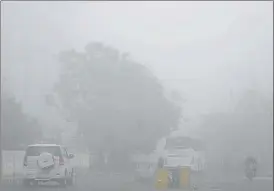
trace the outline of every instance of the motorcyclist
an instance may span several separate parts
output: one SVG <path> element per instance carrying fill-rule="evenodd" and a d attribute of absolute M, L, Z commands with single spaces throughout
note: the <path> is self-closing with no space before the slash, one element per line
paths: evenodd
<path fill-rule="evenodd" d="M 251 156 L 248 156 L 245 161 L 245 172 L 247 176 L 249 173 L 252 173 L 253 178 L 254 177 L 256 176 L 257 168 L 257 162 L 255 158 Z"/>

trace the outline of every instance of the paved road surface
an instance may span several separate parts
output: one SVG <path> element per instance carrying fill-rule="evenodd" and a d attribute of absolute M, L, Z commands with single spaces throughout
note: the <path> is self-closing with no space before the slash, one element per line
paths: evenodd
<path fill-rule="evenodd" d="M 133 180 L 132 176 L 128 175 L 103 175 L 85 174 L 78 178 L 77 184 L 73 187 L 69 187 L 65 190 L 70 191 L 141 191 L 139 190 L 146 191 L 154 191 L 153 187 L 145 184 L 140 184 Z M 256 178 L 251 182 L 244 178 L 239 178 L 241 179 L 231 181 L 213 182 L 207 182 L 204 186 L 199 188 L 198 191 L 273 191 L 273 179 L 268 177 L 263 178 Z M 18 185 L 9 186 L 7 185 L 0 188 L 1 191 L 61 191 L 66 189 L 56 186 L 50 186 L 35 188 L 23 188 Z"/>
<path fill-rule="evenodd" d="M 268 191 L 273 190 L 273 178 L 267 177 L 257 177 L 259 178 L 255 178 L 252 182 L 244 178 L 240 181 L 229 183 L 223 183 L 223 191 Z"/>

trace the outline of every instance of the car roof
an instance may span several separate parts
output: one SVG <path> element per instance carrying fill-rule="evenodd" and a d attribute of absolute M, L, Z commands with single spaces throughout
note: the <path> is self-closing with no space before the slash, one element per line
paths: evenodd
<path fill-rule="evenodd" d="M 31 145 L 28 145 L 28 147 L 57 147 L 55 146 L 61 147 L 61 145 L 53 144 L 35 144 Z"/>

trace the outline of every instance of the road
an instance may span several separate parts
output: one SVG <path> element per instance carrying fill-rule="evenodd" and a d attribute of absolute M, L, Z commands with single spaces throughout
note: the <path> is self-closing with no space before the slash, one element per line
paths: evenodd
<path fill-rule="evenodd" d="M 221 184 L 222 189 L 223 187 L 222 191 L 268 191 L 273 190 L 273 178 L 267 177 L 256 177 L 252 182 L 244 178 L 241 180 L 233 182 L 225 182 Z"/>
<path fill-rule="evenodd" d="M 72 187 L 69 187 L 65 190 L 70 191 L 91 191 L 89 190 L 96 191 L 141 191 L 139 190 L 148 191 L 153 191 L 155 190 L 152 185 L 138 183 L 129 175 L 114 175 L 116 174 L 106 176 L 102 174 L 100 175 L 95 175 L 90 173 L 78 177 L 77 184 Z M 252 182 L 244 178 L 232 181 L 210 182 L 198 188 L 198 191 L 273 191 L 273 179 L 269 177 L 262 177 L 264 178 L 257 177 Z M 33 188 L 24 188 L 19 185 L 6 185 L 1 187 L 0 191 L 31 191 L 35 190 L 44 191 L 60 191 L 66 189 L 55 186 L 45 186 Z"/>

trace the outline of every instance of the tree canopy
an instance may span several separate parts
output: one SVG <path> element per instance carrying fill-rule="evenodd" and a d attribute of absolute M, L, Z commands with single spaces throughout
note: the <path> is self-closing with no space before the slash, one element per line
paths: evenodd
<path fill-rule="evenodd" d="M 264 96 L 263 94 L 257 91 L 253 90 L 247 90 L 242 96 L 235 108 L 233 112 L 214 113 L 209 115 L 205 117 L 204 125 L 203 128 L 205 129 L 206 135 L 208 139 L 212 143 L 214 148 L 225 154 L 231 155 L 233 151 L 236 158 L 236 152 L 238 152 L 241 156 L 250 154 L 259 155 L 268 159 L 271 155 L 270 150 L 273 150 L 273 117 L 272 112 L 273 104 L 273 100 Z"/>
<path fill-rule="evenodd" d="M 105 45 L 101 43 L 94 42 L 88 44 L 83 52 L 73 50 L 60 52 L 58 59 L 62 63 L 60 80 L 55 87 L 55 91 L 60 101 L 63 108 L 69 112 L 69 118 L 78 122 L 79 133 L 83 134 L 91 149 L 108 150 L 126 150 L 131 151 L 135 150 L 150 151 L 155 148 L 157 140 L 168 133 L 171 128 L 176 129 L 180 120 L 181 114 L 181 109 L 165 97 L 163 88 L 156 77 L 152 74 L 150 70 L 143 65 L 130 59 L 129 54 L 122 54 L 116 49 Z"/>
<path fill-rule="evenodd" d="M 42 134 L 41 128 L 39 125 L 38 121 L 28 116 L 23 112 L 22 107 L 20 103 L 16 102 L 15 98 L 2 93 L 1 100 L 1 124 L 2 132 L 1 137 L 2 145 L 3 149 L 19 149 L 27 145 L 35 142 L 41 140 Z"/>

